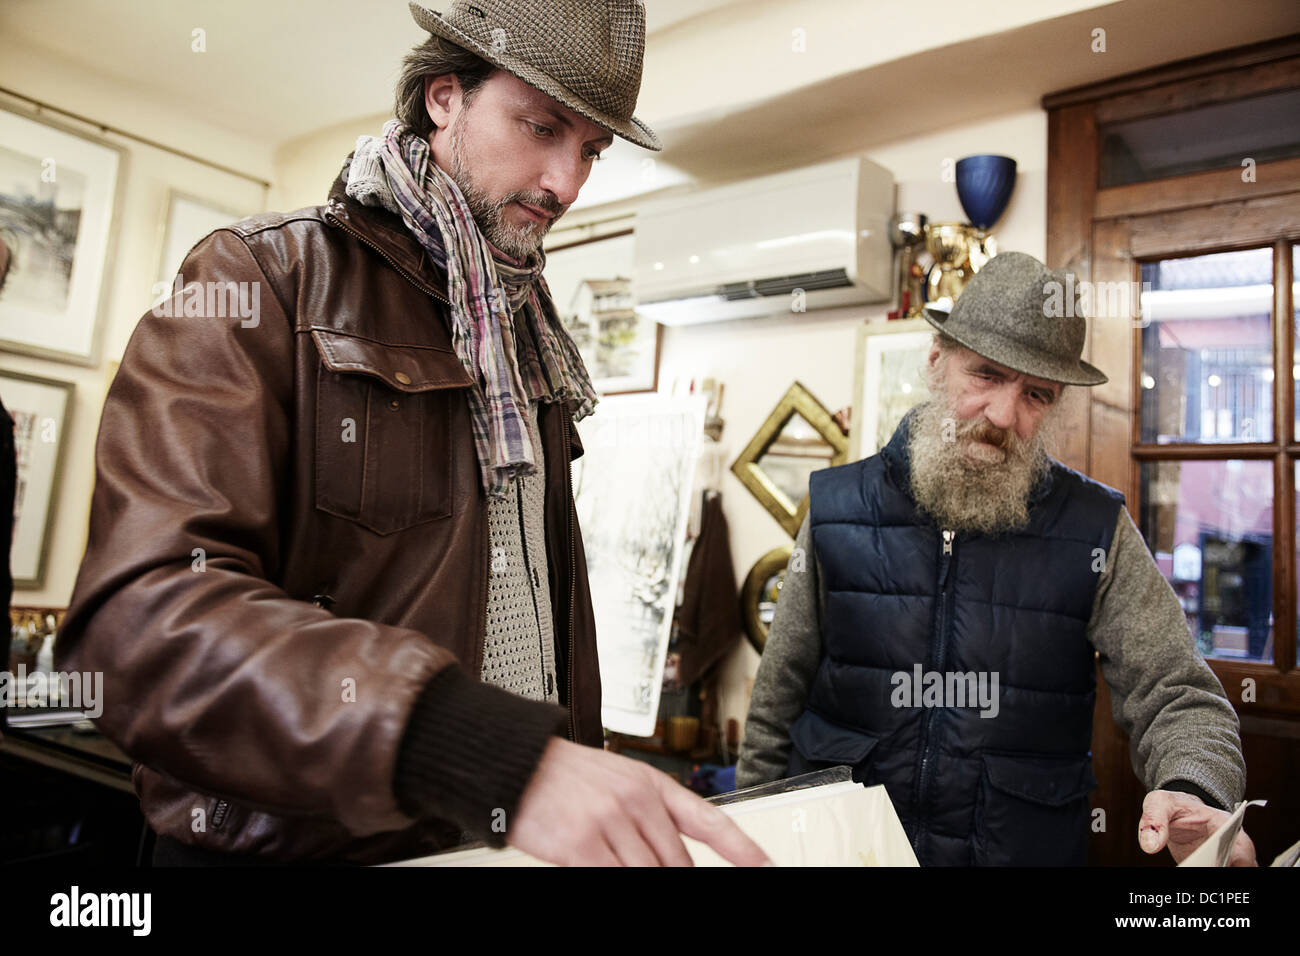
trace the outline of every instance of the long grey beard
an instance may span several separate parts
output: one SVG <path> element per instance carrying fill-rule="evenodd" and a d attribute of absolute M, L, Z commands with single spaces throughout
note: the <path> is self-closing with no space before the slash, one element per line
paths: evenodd
<path fill-rule="evenodd" d="M 958 421 L 941 391 L 919 408 L 909 431 L 909 446 L 912 494 L 919 508 L 931 516 L 943 529 L 964 533 L 994 534 L 1023 529 L 1028 523 L 1028 501 L 1031 490 L 1049 471 L 1051 463 L 1042 429 L 1027 443 L 1013 432 L 1008 435 L 1005 460 L 997 463 L 972 461 L 961 451 L 967 437 L 982 423 Z"/>

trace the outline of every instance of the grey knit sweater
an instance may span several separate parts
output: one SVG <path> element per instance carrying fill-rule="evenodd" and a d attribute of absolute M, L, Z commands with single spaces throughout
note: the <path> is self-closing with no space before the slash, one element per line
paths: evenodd
<path fill-rule="evenodd" d="M 1177 598 L 1157 567 L 1126 510 L 1121 508 L 1112 545 L 1098 585 L 1087 634 L 1100 659 L 1103 676 L 1111 692 L 1114 719 L 1130 738 L 1133 768 L 1148 790 L 1171 789 L 1195 793 L 1208 803 L 1228 810 L 1244 798 L 1245 774 L 1237 715 L 1224 694 L 1223 687 L 1194 646 Z M 826 595 L 812 545 L 806 518 L 796 538 L 794 555 L 802 555 L 804 571 L 787 571 L 755 682 L 737 768 L 738 788 L 784 778 L 791 747 L 788 727 L 802 712 L 823 652 L 820 621 Z"/>
<path fill-rule="evenodd" d="M 536 474 L 513 481 L 509 493 L 501 498 L 489 497 L 488 512 L 490 567 L 481 680 L 525 697 L 559 703 L 555 669 L 555 653 L 544 523 L 545 477 L 544 456 L 538 423 L 538 402 L 529 402 L 528 415 L 537 470 Z"/>

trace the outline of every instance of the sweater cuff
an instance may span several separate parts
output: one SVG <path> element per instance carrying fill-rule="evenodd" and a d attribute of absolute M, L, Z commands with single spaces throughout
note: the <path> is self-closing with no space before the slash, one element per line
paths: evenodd
<path fill-rule="evenodd" d="M 556 705 L 528 699 L 470 678 L 458 665 L 444 667 L 424 688 L 414 706 L 399 749 L 394 788 L 400 809 L 413 818 L 436 816 L 454 821 L 471 835 L 495 847 L 505 846 L 505 831 L 512 821 L 519 801 L 552 736 L 563 735 L 568 712 Z"/>
<path fill-rule="evenodd" d="M 1226 807 L 1222 806 L 1220 802 L 1198 786 L 1186 780 L 1177 779 L 1166 782 L 1160 789 L 1172 791 L 1185 792 L 1200 798 L 1207 806 L 1226 811 Z"/>

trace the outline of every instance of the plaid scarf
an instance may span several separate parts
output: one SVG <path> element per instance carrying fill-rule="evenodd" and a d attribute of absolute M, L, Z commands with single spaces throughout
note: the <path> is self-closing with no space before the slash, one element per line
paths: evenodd
<path fill-rule="evenodd" d="M 382 137 L 360 136 L 348 168 L 347 195 L 365 204 L 381 206 L 400 215 L 410 232 L 448 277 L 448 296 L 452 309 L 452 340 L 456 353 L 474 383 L 469 392 L 471 419 L 485 493 L 503 497 L 515 477 L 537 473 L 526 408 L 529 399 L 551 402 L 575 401 L 574 422 L 591 414 L 598 399 L 576 346 L 560 321 L 542 274 L 546 258 L 540 247 L 523 264 L 503 254 L 483 237 L 462 193 L 452 178 L 433 161 L 428 141 L 394 119 L 384 125 Z"/>

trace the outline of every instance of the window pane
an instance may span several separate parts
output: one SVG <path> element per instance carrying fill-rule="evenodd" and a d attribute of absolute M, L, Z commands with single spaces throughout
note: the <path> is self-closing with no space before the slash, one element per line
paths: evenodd
<path fill-rule="evenodd" d="M 1140 321 L 1142 325 L 1141 438 L 1142 443 L 1199 442 L 1256 442 L 1273 440 L 1272 402 L 1272 249 L 1265 248 L 1144 263 L 1141 268 Z"/>
<path fill-rule="evenodd" d="M 1141 466 L 1142 533 L 1161 570 L 1177 594 L 1197 646 L 1206 657 L 1269 661 L 1273 660 L 1272 567 L 1272 464 L 1267 461 L 1210 461 L 1148 462 Z"/>
<path fill-rule="evenodd" d="M 1101 130 L 1100 187 L 1116 186 L 1218 168 L 1241 167 L 1245 158 L 1259 163 L 1300 155 L 1300 89 L 1290 89 L 1163 115 L 1108 125 Z"/>

